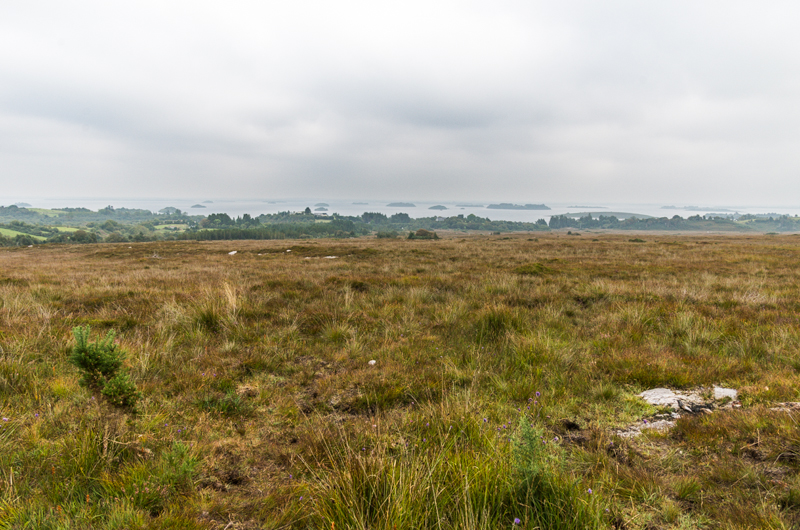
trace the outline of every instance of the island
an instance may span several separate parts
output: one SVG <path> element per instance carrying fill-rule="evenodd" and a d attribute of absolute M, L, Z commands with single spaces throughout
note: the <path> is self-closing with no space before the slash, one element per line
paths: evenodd
<path fill-rule="evenodd" d="M 16 206 L 19 208 L 28 208 L 32 207 L 32 205 L 28 203 L 23 202 L 19 202 L 14 204 L 14 206 Z"/>
<path fill-rule="evenodd" d="M 317 207 L 313 210 L 319 212 L 323 212 L 328 211 L 328 209 L 322 206 L 318 207 Z"/>
<path fill-rule="evenodd" d="M 213 204 L 213 201 L 209 200 L 206 200 L 202 202 L 205 204 Z"/>
<path fill-rule="evenodd" d="M 409 208 L 416 207 L 416 205 L 412 203 L 398 202 L 395 202 L 387 204 L 387 207 L 396 207 Z"/>
<path fill-rule="evenodd" d="M 196 204 L 194 205 L 193 205 L 189 208 L 205 208 L 207 207 L 201 204 Z"/>
<path fill-rule="evenodd" d="M 442 205 L 435 205 L 428 208 L 431 210 L 447 210 L 448 208 L 446 206 Z"/>
<path fill-rule="evenodd" d="M 543 204 L 530 204 L 520 205 L 508 203 L 502 203 L 498 204 L 491 204 L 486 207 L 492 209 L 521 210 L 550 210 L 550 208 Z"/>

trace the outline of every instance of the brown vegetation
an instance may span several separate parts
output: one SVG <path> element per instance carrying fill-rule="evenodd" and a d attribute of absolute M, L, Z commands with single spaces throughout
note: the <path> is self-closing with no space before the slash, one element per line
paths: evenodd
<path fill-rule="evenodd" d="M 580 512 L 579 524 L 614 528 L 790 528 L 800 524 L 800 432 L 794 412 L 768 410 L 774 402 L 798 401 L 800 237 L 648 235 L 646 242 L 630 243 L 628 234 L 577 238 L 550 233 L 536 237 L 447 236 L 437 241 L 393 239 L 142 243 L 0 249 L 0 410 L 4 419 L 0 435 L 0 527 L 131 528 L 235 528 L 404 528 L 432 526 L 478 528 L 551 526 L 530 492 L 553 499 L 554 515 Z M 135 414 L 113 410 L 78 384 L 80 374 L 67 362 L 74 327 L 89 325 L 97 334 L 115 329 L 130 374 L 142 394 Z M 658 412 L 634 396 L 651 387 L 691 388 L 716 384 L 740 389 L 743 409 L 681 419 L 672 431 L 625 440 L 611 435 L 611 430 L 649 417 Z M 531 440 L 550 442 L 534 451 Z"/>

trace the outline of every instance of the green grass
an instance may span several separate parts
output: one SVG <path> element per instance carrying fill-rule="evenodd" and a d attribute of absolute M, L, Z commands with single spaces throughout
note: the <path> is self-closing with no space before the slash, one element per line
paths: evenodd
<path fill-rule="evenodd" d="M 0 417 L 0 477 L 0 528 L 220 528 L 232 523 L 239 528 L 791 528 L 800 525 L 800 433 L 795 412 L 771 410 L 777 402 L 800 401 L 799 243 L 787 236 L 666 236 L 649 233 L 645 244 L 631 244 L 627 235 L 576 238 L 555 234 L 497 237 L 444 235 L 440 241 L 365 238 L 345 241 L 236 241 L 237 255 L 229 256 L 230 242 L 178 242 L 45 246 L 19 260 L 18 249 L 0 249 Z M 127 355 L 124 367 L 142 394 L 135 411 L 116 409 L 79 384 L 81 373 L 68 362 L 73 327 L 87 325 L 103 335 L 112 328 Z M 635 396 L 649 387 L 693 388 L 715 384 L 739 388 L 743 408 L 681 419 L 673 430 L 623 440 L 613 430 L 648 419 L 657 412 Z"/>
<path fill-rule="evenodd" d="M 29 236 L 34 239 L 42 241 L 46 239 L 45 237 L 27 234 L 17 231 L 5 228 L 0 228 L 0 235 L 13 238 L 18 235 L 25 235 Z"/>
<path fill-rule="evenodd" d="M 39 214 L 48 216 L 49 217 L 57 217 L 64 214 L 64 212 L 60 210 L 54 209 L 32 208 L 27 208 L 27 210 L 39 213 Z"/>

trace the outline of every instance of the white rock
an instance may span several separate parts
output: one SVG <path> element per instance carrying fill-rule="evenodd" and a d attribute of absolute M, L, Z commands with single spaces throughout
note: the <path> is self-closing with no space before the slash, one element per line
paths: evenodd
<path fill-rule="evenodd" d="M 729 398 L 733 401 L 736 401 L 738 397 L 738 390 L 720 387 L 714 386 L 714 400 L 721 400 Z"/>
<path fill-rule="evenodd" d="M 230 255 L 234 255 L 238 252 L 236 251 L 232 251 L 228 253 Z"/>
<path fill-rule="evenodd" d="M 641 397 L 648 403 L 655 406 L 668 406 L 673 408 L 677 408 L 677 401 L 678 397 L 672 390 L 665 388 L 656 388 L 642 392 L 639 396 Z"/>
<path fill-rule="evenodd" d="M 289 253 L 287 252 L 292 252 L 292 250 L 291 249 L 287 249 L 286 252 Z"/>
<path fill-rule="evenodd" d="M 375 360 L 370 360 L 368 363 L 368 365 L 373 366 L 375 365 L 377 361 Z"/>
<path fill-rule="evenodd" d="M 325 256 L 324 259 L 335 259 L 338 257 L 336 256 Z"/>

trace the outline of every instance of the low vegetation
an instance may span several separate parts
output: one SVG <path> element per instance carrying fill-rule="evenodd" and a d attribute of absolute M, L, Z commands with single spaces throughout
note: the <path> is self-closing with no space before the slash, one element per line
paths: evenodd
<path fill-rule="evenodd" d="M 800 232 L 800 218 L 774 214 L 754 215 L 724 214 L 694 215 L 685 219 L 678 216 L 658 218 L 631 214 L 622 220 L 611 212 L 594 218 L 592 214 L 556 215 L 551 217 L 549 223 L 543 219 L 532 222 L 492 220 L 471 214 L 414 218 L 405 213 L 395 213 L 390 216 L 377 212 L 366 212 L 359 216 L 343 216 L 336 213 L 317 215 L 308 207 L 302 212 L 281 212 L 253 217 L 247 214 L 234 218 L 225 213 L 211 213 L 206 216 L 189 214 L 168 206 L 157 213 L 146 210 L 106 207 L 95 212 L 85 208 L 66 208 L 50 210 L 12 206 L 0 206 L 0 246 L 30 246 L 45 243 L 111 243 L 186 240 L 196 241 L 348 238 L 372 235 L 378 238 L 394 238 L 407 231 L 413 239 L 419 233 L 442 231 L 465 233 L 544 232 L 569 228 L 598 231 L 676 231 L 785 233 Z M 504 203 L 487 208 L 536 210 L 548 208 L 544 205 L 516 205 Z M 582 233 L 569 230 L 566 234 L 578 236 Z"/>
<path fill-rule="evenodd" d="M 204 529 L 299 528 L 339 529 L 452 528 L 796 528 L 800 523 L 800 428 L 795 410 L 781 403 L 800 401 L 800 301 L 800 238 L 793 236 L 649 235 L 635 244 L 627 234 L 572 237 L 556 233 L 465 237 L 440 232 L 438 240 L 370 237 L 292 241 L 190 241 L 0 248 L 0 528 L 105 529 L 162 528 Z M 627 438 L 615 433 L 662 413 L 636 396 L 652 387 L 691 389 L 718 384 L 740 390 L 741 408 L 681 418 L 673 429 Z M 104 392 L 121 373 L 127 382 Z"/>

